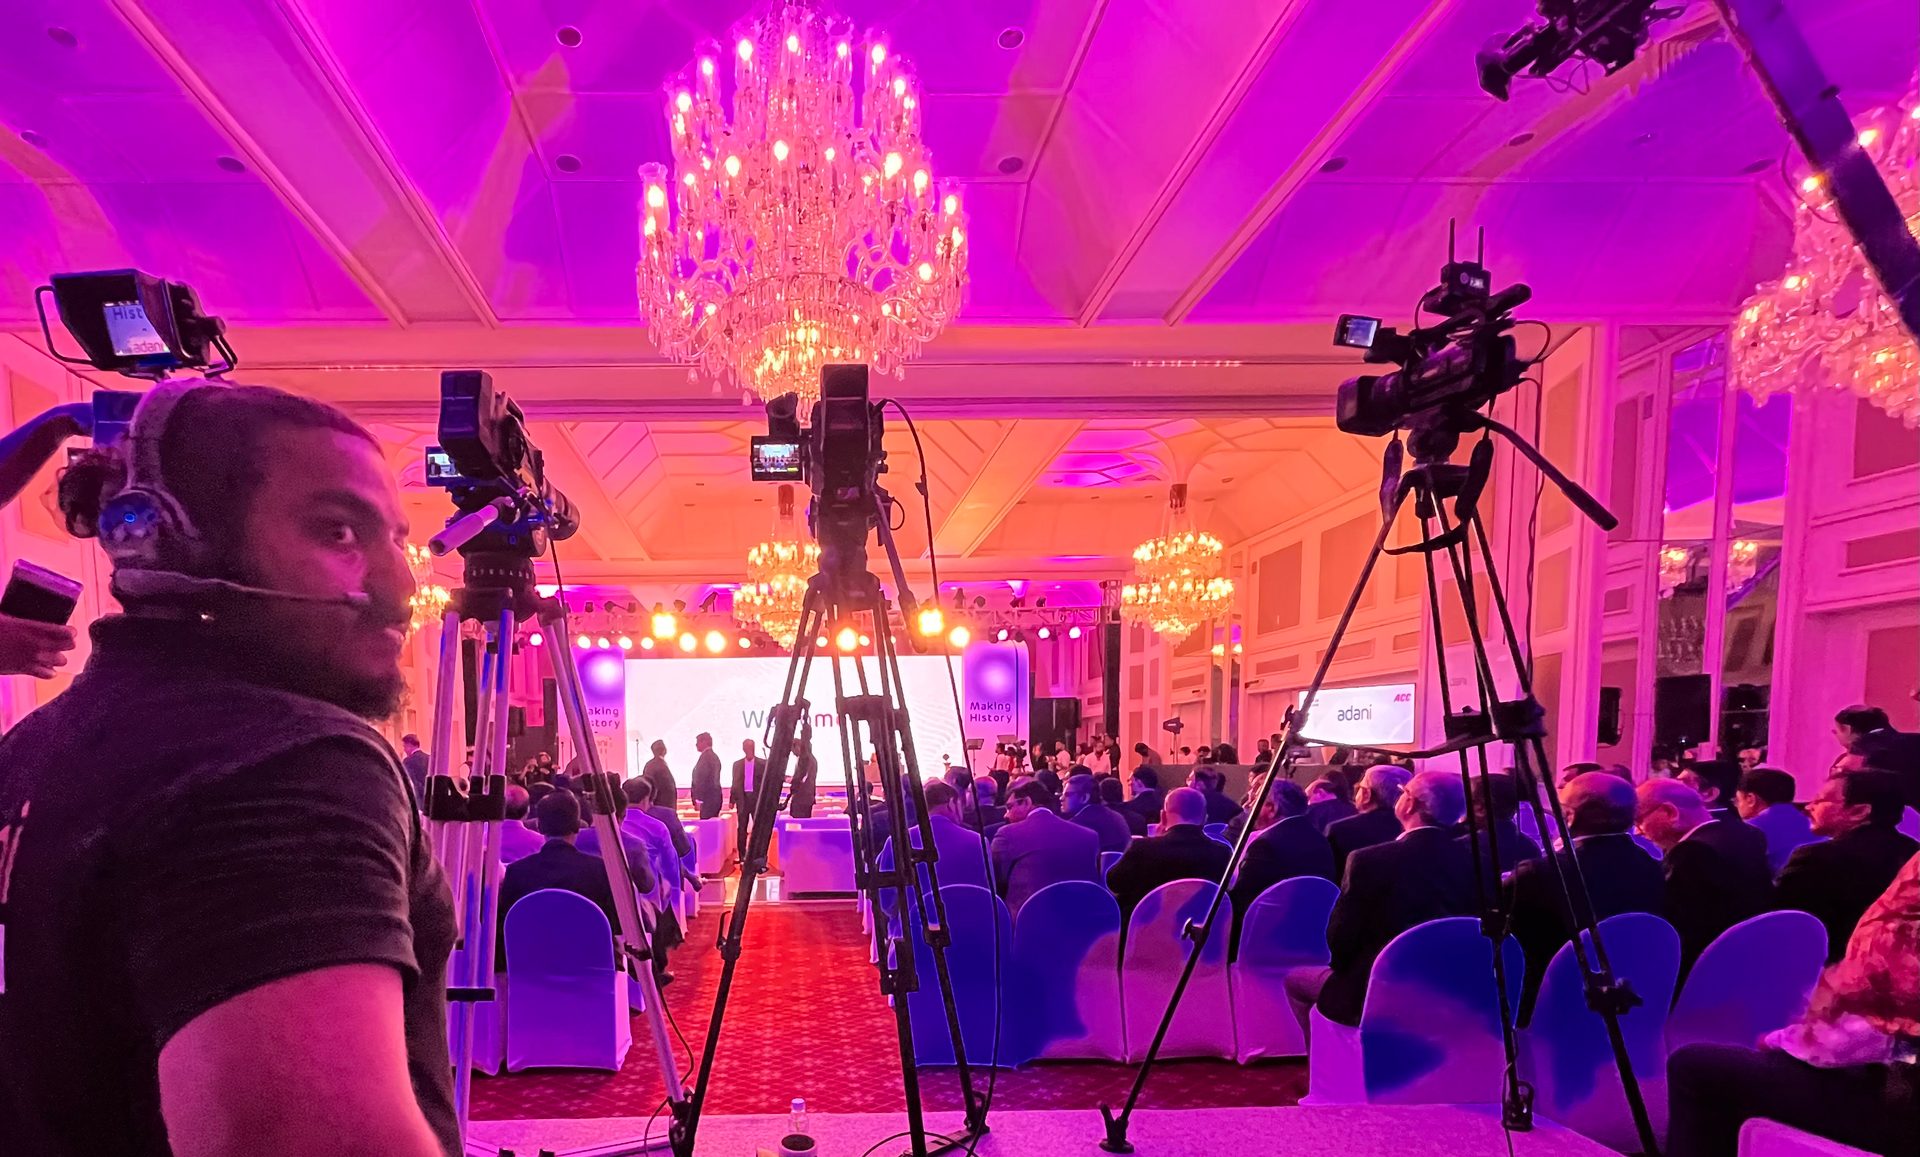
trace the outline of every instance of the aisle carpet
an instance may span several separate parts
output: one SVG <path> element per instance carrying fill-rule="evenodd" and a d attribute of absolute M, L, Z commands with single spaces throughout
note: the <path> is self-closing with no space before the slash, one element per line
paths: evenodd
<path fill-rule="evenodd" d="M 717 1114 L 780 1113 L 796 1095 L 822 1113 L 890 1113 L 904 1108 L 893 1017 L 878 990 L 858 917 L 847 903 L 756 905 L 751 914 L 720 1044 L 706 1112 Z M 647 1116 L 666 1095 L 643 1018 L 634 1018 L 635 1046 L 619 1073 L 540 1070 L 475 1079 L 472 1114 L 475 1120 Z M 1306 1089 L 1304 1060 L 1241 1066 L 1219 1060 L 1178 1060 L 1156 1066 L 1141 1103 L 1149 1109 L 1295 1105 Z M 1098 1062 L 1050 1062 L 998 1073 L 994 1106 L 1006 1110 L 1085 1109 L 1124 1099 L 1134 1072 L 1130 1066 Z M 702 1047 L 720 970 L 713 942 L 719 921 L 709 907 L 672 961 L 677 978 L 665 991 L 667 1007 L 687 1039 L 686 1047 L 675 1041 L 676 1053 L 689 1075 Z M 921 1074 L 929 1109 L 959 1109 L 959 1084 L 950 1069 L 930 1069 Z"/>

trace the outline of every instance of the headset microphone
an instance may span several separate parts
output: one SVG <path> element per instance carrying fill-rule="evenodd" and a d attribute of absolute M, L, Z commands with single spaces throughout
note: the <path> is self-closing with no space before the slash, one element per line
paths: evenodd
<path fill-rule="evenodd" d="M 115 570 L 111 580 L 111 588 L 116 598 L 124 602 L 148 599 L 176 599 L 223 595 L 282 600 L 363 609 L 371 605 L 371 596 L 361 592 L 338 595 L 314 595 L 253 586 L 220 579 L 199 577 L 173 571 L 128 568 Z"/>

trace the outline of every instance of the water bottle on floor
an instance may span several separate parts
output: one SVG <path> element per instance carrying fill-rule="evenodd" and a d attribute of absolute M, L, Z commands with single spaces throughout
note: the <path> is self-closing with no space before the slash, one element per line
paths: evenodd
<path fill-rule="evenodd" d="M 817 1150 L 809 1131 L 808 1113 L 804 1099 L 795 1097 L 791 1102 L 788 1134 L 782 1139 L 780 1151 L 782 1157 L 813 1157 Z"/>

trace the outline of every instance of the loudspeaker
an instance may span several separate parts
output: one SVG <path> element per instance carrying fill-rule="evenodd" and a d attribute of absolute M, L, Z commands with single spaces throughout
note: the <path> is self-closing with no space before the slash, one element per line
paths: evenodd
<path fill-rule="evenodd" d="M 1654 724 L 1653 747 L 1673 754 L 1704 742 L 1709 735 L 1711 698 L 1711 676 L 1702 674 L 1659 677 L 1654 682 Z"/>
<path fill-rule="evenodd" d="M 1599 692 L 1597 731 L 1597 743 L 1601 746 L 1614 746 L 1619 744 L 1622 738 L 1621 721 L 1622 688 L 1603 686 Z"/>
<path fill-rule="evenodd" d="M 1058 698 L 1036 697 L 1030 703 L 1030 742 L 1034 751 L 1043 750 L 1057 740 L 1071 745 L 1080 723 L 1080 700 L 1068 697 Z"/>
<path fill-rule="evenodd" d="M 508 733 L 510 738 L 517 739 L 526 734 L 527 729 L 525 708 L 517 706 L 508 708 Z"/>

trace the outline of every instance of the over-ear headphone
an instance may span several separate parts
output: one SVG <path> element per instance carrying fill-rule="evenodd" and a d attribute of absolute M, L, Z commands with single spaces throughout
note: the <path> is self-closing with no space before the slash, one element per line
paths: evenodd
<path fill-rule="evenodd" d="M 201 379 L 161 383 L 143 397 L 136 408 L 127 436 L 118 450 L 125 468 L 125 482 L 115 494 L 104 496 L 100 504 L 96 534 L 117 570 L 151 570 L 205 576 L 210 569 L 206 543 L 180 503 L 165 487 L 161 466 L 161 446 L 169 420 L 178 404 L 197 390 L 224 388 Z"/>

